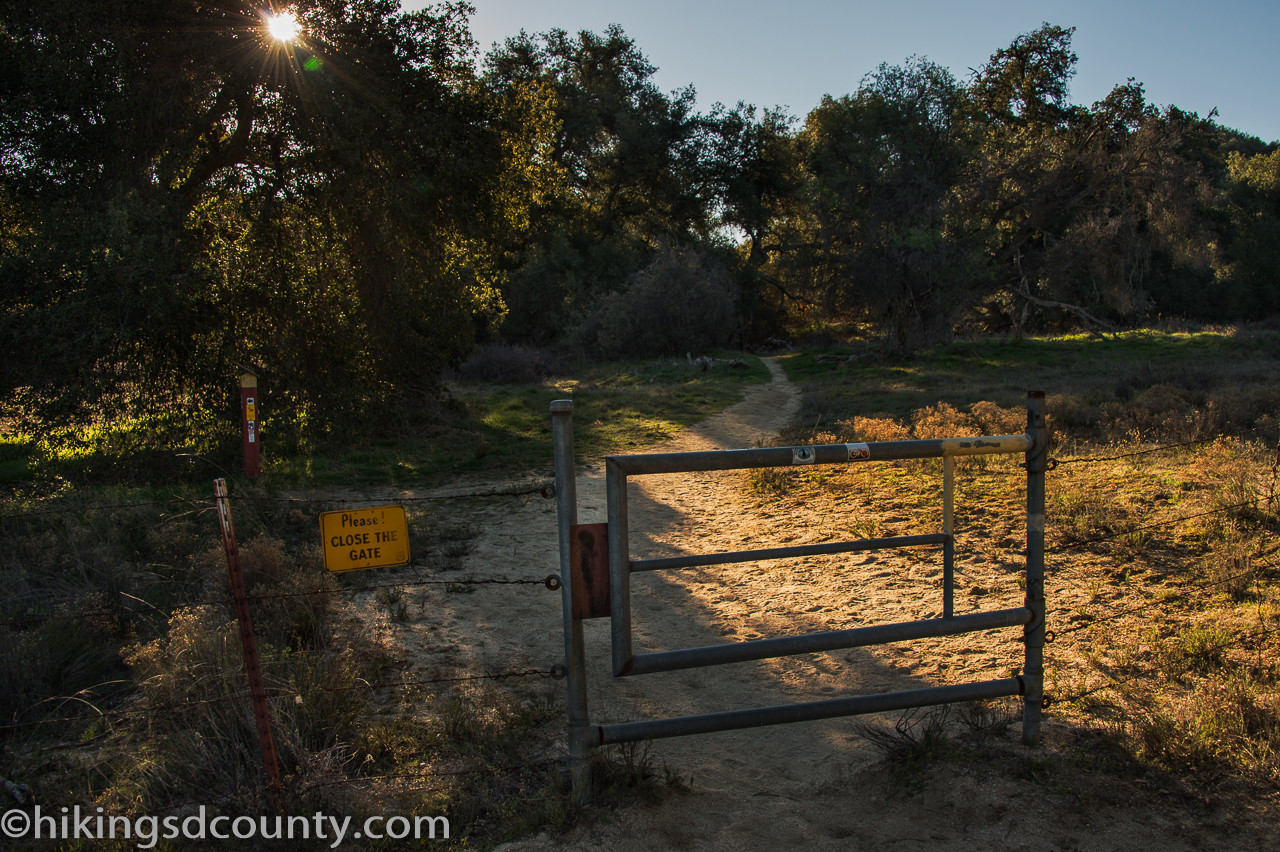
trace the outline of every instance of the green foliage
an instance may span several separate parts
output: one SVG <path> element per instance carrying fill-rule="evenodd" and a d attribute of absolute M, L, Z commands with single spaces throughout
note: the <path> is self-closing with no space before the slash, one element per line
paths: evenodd
<path fill-rule="evenodd" d="M 668 248 L 658 254 L 650 264 L 631 278 L 625 291 L 608 296 L 583 326 L 580 333 L 587 345 L 607 359 L 677 355 L 726 345 L 735 337 L 738 324 L 732 284 L 727 271 L 714 257 L 693 251 Z"/>
<path fill-rule="evenodd" d="M 31 456 L 33 449 L 33 442 L 17 438 L 6 438 L 0 437 L 0 488 L 30 480 L 34 473 L 31 462 Z"/>
<path fill-rule="evenodd" d="M 479 241 L 493 212 L 487 176 L 502 172 L 502 147 L 481 125 L 481 105 L 468 87 L 470 41 L 461 4 L 402 16 L 385 0 L 295 3 L 304 34 L 296 44 L 270 43 L 255 5 L 109 1 L 87 20 L 61 1 L 31 9 L 7 3 L 3 10 L 5 63 L 18 74 L 0 122 L 5 252 L 0 268 L 6 413 L 26 423 L 80 425 L 141 410 L 170 414 L 202 410 L 234 415 L 229 393 L 242 364 L 257 368 L 279 414 L 314 436 L 349 427 L 350 412 L 433 391 L 435 372 L 470 349 L 476 329 L 501 316 L 494 269 Z"/>
<path fill-rule="evenodd" d="M 1066 120 L 1069 111 L 1068 88 L 1078 57 L 1069 48 L 1075 29 L 1046 24 L 1031 32 L 1017 36 L 1008 48 L 1002 48 L 992 55 L 987 65 L 977 73 L 970 90 L 974 105 L 979 112 L 995 123 L 1018 127 L 1037 125 L 1054 126 Z"/>
<path fill-rule="evenodd" d="M 1230 206 L 1228 210 L 1232 220 L 1225 261 L 1218 275 L 1227 294 L 1227 304 L 1218 307 L 1224 316 L 1261 315 L 1280 311 L 1280 293 L 1277 288 L 1277 270 L 1280 266 L 1280 149 L 1266 154 L 1246 155 L 1238 151 L 1229 151 L 1226 161 Z"/>
<path fill-rule="evenodd" d="M 900 353 L 946 337 L 982 276 L 982 267 L 965 241 L 946 234 L 962 166 L 972 153 L 959 119 L 961 91 L 947 70 L 925 60 L 913 59 L 905 68 L 883 65 L 865 79 L 855 95 L 825 99 L 808 117 L 798 140 L 808 181 L 803 193 L 805 202 L 793 228 L 805 248 L 777 261 L 778 274 L 802 287 L 828 314 L 869 320 L 885 334 L 889 348 Z"/>
<path fill-rule="evenodd" d="M 875 68 L 851 94 L 826 98 L 802 120 L 744 103 L 697 114 L 692 87 L 663 93 L 641 48 L 622 31 L 520 34 L 478 61 L 464 2 L 402 14 L 394 0 L 303 0 L 293 5 L 304 30 L 296 43 L 272 42 L 263 32 L 259 6 L 243 0 L 103 0 L 88 19 L 73 0 L 28 4 L 2 0 L 0 29 L 0 411 L 6 438 L 20 433 L 81 444 L 104 428 L 144 450 L 206 454 L 223 464 L 235 448 L 235 377 L 246 367 L 260 375 L 265 429 L 297 452 L 358 432 L 377 414 L 443 422 L 439 376 L 483 343 L 578 344 L 612 358 L 684 351 L 795 331 L 855 332 L 900 355 L 970 332 L 1110 331 L 1157 314 L 1210 319 L 1257 318 L 1280 309 L 1277 150 L 1173 107 L 1157 111 L 1132 79 L 1089 107 L 1069 103 L 1074 30 L 1046 23 L 1000 49 L 964 84 L 924 57 Z M 20 462 L 3 459 L 0 477 L 23 480 Z"/>
<path fill-rule="evenodd" d="M 600 35 L 585 31 L 571 35 L 562 30 L 514 37 L 487 57 L 484 81 L 495 98 L 510 105 L 536 91 L 541 109 L 532 118 L 542 126 L 540 175 L 552 178 L 541 185 L 523 225 L 502 237 L 508 248 L 510 278 L 503 291 L 510 308 L 502 332 L 512 339 L 547 341 L 563 337 L 595 304 L 601 295 L 617 288 L 644 263 L 658 241 L 706 234 L 709 201 L 701 195 L 702 121 L 692 112 L 693 94 L 691 88 L 664 96 L 651 81 L 655 70 L 630 38 L 615 26 Z"/>

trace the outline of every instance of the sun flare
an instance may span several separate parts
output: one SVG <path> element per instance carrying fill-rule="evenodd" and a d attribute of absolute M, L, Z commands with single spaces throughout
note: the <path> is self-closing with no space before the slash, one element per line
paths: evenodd
<path fill-rule="evenodd" d="M 300 25 L 294 13 L 285 11 L 267 16 L 266 23 L 268 32 L 274 40 L 282 42 L 292 42 L 298 37 L 300 30 Z"/>

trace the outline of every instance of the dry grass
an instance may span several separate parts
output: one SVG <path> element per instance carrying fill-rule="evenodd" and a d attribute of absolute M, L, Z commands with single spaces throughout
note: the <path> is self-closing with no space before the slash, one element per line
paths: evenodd
<path fill-rule="evenodd" d="M 1057 639 L 1046 648 L 1047 691 L 1054 700 L 1051 716 L 1100 735 L 1138 768 L 1197 778 L 1196 784 L 1244 783 L 1265 799 L 1280 779 L 1280 526 L 1276 442 L 1280 395 L 1273 388 L 1274 359 L 1260 355 L 1231 363 L 1205 359 L 1194 369 L 1153 367 L 1124 371 L 1109 390 L 1088 378 L 1076 389 L 1069 374 L 1055 374 L 1047 405 L 1060 466 L 1048 475 L 1047 589 L 1050 627 Z M 972 384 L 959 384 L 904 415 L 854 413 L 857 401 L 821 396 L 821 385 L 811 386 L 811 400 L 830 409 L 828 430 L 785 435 L 780 443 L 866 441 L 1021 432 L 1026 414 Z M 881 519 L 911 508 L 920 528 L 937 518 L 938 478 L 928 463 L 899 461 L 876 473 L 853 469 L 817 481 L 814 471 L 796 474 L 768 494 L 769 499 L 811 504 L 832 492 L 862 518 Z M 992 458 L 986 465 L 960 465 L 957 529 L 960 539 L 976 533 L 991 562 L 1015 561 L 1022 536 L 1018 460 Z"/>
<path fill-rule="evenodd" d="M 0 704 L 6 721 L 65 720 L 0 732 L 4 745 L 0 776 L 32 787 L 41 802 L 77 803 L 117 815 L 174 813 L 195 802 L 228 814 L 262 813 L 270 809 L 222 545 L 213 530 L 184 518 L 168 522 L 153 509 L 140 508 L 86 521 L 60 516 L 24 522 L 10 530 L 12 546 L 0 569 L 20 592 L 0 604 Z M 239 549 L 268 696 L 274 739 L 290 811 L 320 810 L 357 816 L 378 813 L 446 815 L 477 837 L 507 837 L 514 826 L 533 828 L 561 825 L 569 816 L 558 770 L 546 758 L 564 711 L 553 688 L 493 687 L 449 683 L 369 688 L 422 677 L 405 669 L 395 648 L 350 615 L 351 594 L 335 593 L 350 580 L 325 573 L 313 541 L 314 516 L 238 502 Z M 467 523 L 425 527 L 418 541 L 426 557 L 447 570 L 479 531 Z M 394 625 L 411 617 L 402 588 L 391 586 L 359 594 Z M 284 539 L 253 532 L 270 528 Z"/>
<path fill-rule="evenodd" d="M 1089 745 L 1079 759 L 1124 754 L 1126 771 L 1173 773 L 1206 787 L 1240 783 L 1265 798 L 1280 780 L 1280 503 L 1274 503 L 1280 394 L 1271 387 L 1275 360 L 1258 353 L 1186 367 L 1133 367 L 1130 359 L 1054 377 L 1047 405 L 1061 465 L 1049 475 L 1048 598 L 1054 641 L 1046 650 L 1050 715 Z M 129 509 L 7 524 L 0 568 L 8 592 L 0 608 L 0 710 L 5 721 L 77 716 L 73 723 L 6 733 L 0 775 L 37 787 L 46 801 L 81 801 L 118 813 L 154 813 L 195 801 L 243 814 L 267 808 L 233 615 L 223 601 L 229 596 L 221 550 L 204 517 Z M 487 841 L 565 825 L 572 819 L 558 771 L 546 763 L 564 721 L 554 690 L 432 686 L 373 691 L 363 686 L 407 676 L 386 645 L 345 621 L 342 596 L 296 594 L 336 586 L 308 547 L 315 519 L 264 510 L 239 521 L 251 594 L 269 595 L 254 607 L 286 783 L 299 807 L 342 813 L 449 814 Z M 928 362 L 885 381 L 897 397 L 848 370 L 835 404 L 815 379 L 806 398 L 824 410 L 781 444 L 832 443 L 1021 432 L 1026 414 L 1009 392 L 949 379 L 945 391 L 928 388 Z M 905 462 L 870 466 L 755 471 L 742 477 L 753 499 L 829 516 L 856 537 L 897 535 L 936 524 L 940 516 L 937 462 Z M 1017 595 L 1023 524 L 1018 458 L 962 459 L 957 480 L 957 532 L 991 576 L 971 593 Z M 681 780 L 636 748 L 608 756 L 596 773 L 609 795 L 681 788 Z M 471 524 L 441 522 L 413 543 L 443 569 L 457 568 L 479 531 Z M 888 731 L 883 744 L 908 763 L 947 754 L 933 723 L 912 727 Z M 978 732 L 1009 726 L 1008 709 L 974 706 L 954 714 L 949 730 Z M 367 596 L 393 625 L 413 617 L 404 596 L 393 587 Z M 1150 452 L 1153 444 L 1206 443 Z"/>

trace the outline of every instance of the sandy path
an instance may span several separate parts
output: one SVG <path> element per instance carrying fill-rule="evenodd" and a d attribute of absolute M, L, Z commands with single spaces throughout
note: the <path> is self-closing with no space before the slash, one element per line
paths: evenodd
<path fill-rule="evenodd" d="M 1154 849 L 1237 848 L 1204 843 L 1205 834 L 1173 810 L 1136 806 L 1122 794 L 1086 805 L 1073 794 L 1024 779 L 995 777 L 945 764 L 921 787 L 903 791 L 899 780 L 869 766 L 880 756 L 854 733 L 854 720 L 840 719 L 654 741 L 653 762 L 692 780 L 692 790 L 589 820 L 564 837 L 538 836 L 503 846 L 504 852 L 552 849 L 973 849 Z M 940 610 L 938 554 L 884 552 L 637 575 L 632 586 L 637 651 L 684 647 L 934 616 Z M 609 674 L 609 621 L 600 618 L 585 624 L 590 712 L 594 722 L 614 722 L 820 699 L 1006 676 L 1020 663 L 1021 646 L 995 636 L 975 636 L 616 679 Z M 849 538 L 854 510 L 830 504 L 786 512 L 747 492 L 742 472 L 633 477 L 631 534 L 633 556 L 709 552 Z M 492 588 L 454 595 L 433 587 L 413 592 L 423 617 L 404 625 L 381 624 L 422 672 L 547 668 L 563 656 L 559 594 L 536 587 Z M 484 530 L 463 569 L 475 576 L 539 577 L 559 571 L 554 501 L 497 502 L 472 517 Z M 744 447 L 772 437 L 795 416 L 800 395 L 775 362 L 766 360 L 774 381 L 750 390 L 742 402 L 655 448 L 667 452 Z M 1015 576 L 989 554 L 960 555 L 958 591 L 971 581 L 983 590 L 980 598 L 957 593 L 957 611 L 1020 605 Z M 581 471 L 578 482 L 580 522 L 605 521 L 603 466 L 595 463 Z M 917 522 L 911 507 L 890 506 L 876 519 L 884 534 L 898 534 Z M 1021 752 L 1014 730 L 998 746 L 1023 763 L 1035 756 Z M 1056 727 L 1049 722 L 1045 738 L 1052 743 Z"/>

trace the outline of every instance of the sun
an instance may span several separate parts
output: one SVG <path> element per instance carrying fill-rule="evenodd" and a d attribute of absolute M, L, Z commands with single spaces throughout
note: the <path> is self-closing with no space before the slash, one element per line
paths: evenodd
<path fill-rule="evenodd" d="M 268 15 L 265 19 L 268 33 L 276 41 L 287 43 L 296 40 L 300 32 L 300 24 L 292 11 L 283 11 L 278 13 Z"/>

